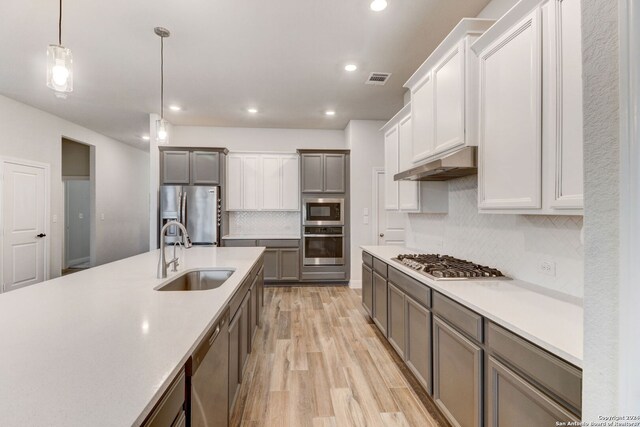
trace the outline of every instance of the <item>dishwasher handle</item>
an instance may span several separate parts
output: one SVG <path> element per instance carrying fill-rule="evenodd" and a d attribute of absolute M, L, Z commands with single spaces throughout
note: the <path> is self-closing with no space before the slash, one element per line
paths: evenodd
<path fill-rule="evenodd" d="M 198 368 L 223 331 L 228 319 L 228 310 L 223 316 L 221 320 L 217 323 L 212 332 L 209 332 L 211 335 L 205 338 L 197 348 L 195 352 L 193 353 L 191 363 L 191 369 L 189 369 L 191 375 L 195 374 Z"/>

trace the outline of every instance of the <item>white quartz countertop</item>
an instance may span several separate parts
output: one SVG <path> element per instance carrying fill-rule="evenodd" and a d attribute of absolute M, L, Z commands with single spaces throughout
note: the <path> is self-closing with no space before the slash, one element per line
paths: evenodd
<path fill-rule="evenodd" d="M 363 250 L 443 294 L 555 355 L 577 366 L 582 368 L 583 352 L 583 306 L 569 298 L 562 298 L 537 286 L 518 280 L 481 280 L 437 281 L 390 259 L 400 254 L 417 253 L 417 251 L 397 246 L 362 246 Z"/>
<path fill-rule="evenodd" d="M 262 253 L 264 248 L 230 248 L 194 247 L 181 252 L 179 272 L 168 272 L 168 279 L 157 279 L 158 250 L 150 252 L 0 295 L 0 426 L 124 426 L 140 424 L 151 410 L 213 324 Z M 190 269 L 228 267 L 236 270 L 220 288 L 205 291 L 173 292 L 158 292 L 153 289 Z"/>
<path fill-rule="evenodd" d="M 241 235 L 237 234 L 229 234 L 222 237 L 222 240 L 276 240 L 295 239 L 299 239 L 301 238 L 299 234 L 246 234 Z"/>

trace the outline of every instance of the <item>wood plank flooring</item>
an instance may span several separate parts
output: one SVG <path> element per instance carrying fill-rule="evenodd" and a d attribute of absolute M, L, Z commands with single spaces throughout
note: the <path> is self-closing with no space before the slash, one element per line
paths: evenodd
<path fill-rule="evenodd" d="M 252 353 L 246 367 L 245 378 L 231 416 L 230 426 L 324 427 L 371 426 L 409 426 L 436 427 L 448 425 L 433 408 L 433 403 L 369 319 L 361 305 L 359 294 L 346 287 L 306 287 L 265 287 L 265 303 L 262 326 L 256 334 Z"/>

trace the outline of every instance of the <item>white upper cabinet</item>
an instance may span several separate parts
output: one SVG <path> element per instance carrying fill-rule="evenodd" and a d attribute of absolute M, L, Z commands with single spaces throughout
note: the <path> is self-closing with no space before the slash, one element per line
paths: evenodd
<path fill-rule="evenodd" d="M 412 139 L 412 162 L 418 163 L 432 156 L 435 150 L 434 143 L 434 100 L 433 81 L 431 77 L 431 73 L 427 73 L 418 83 L 411 88 Z"/>
<path fill-rule="evenodd" d="M 398 197 L 398 182 L 394 181 L 394 175 L 398 173 L 399 157 L 398 158 L 399 140 L 399 133 L 398 126 L 393 126 L 390 130 L 385 133 L 384 145 L 385 161 L 385 210 L 396 210 L 399 208 Z"/>
<path fill-rule="evenodd" d="M 266 154 L 254 153 L 230 153 L 228 157 L 227 178 L 227 210 L 256 211 L 260 210 L 265 211 L 299 210 L 299 175 L 298 156 L 294 154 L 286 154 L 270 153 Z"/>
<path fill-rule="evenodd" d="M 465 146 L 477 146 L 476 136 L 477 116 L 477 62 L 470 48 L 471 44 L 495 22 L 491 20 L 464 18 L 450 33 L 404 85 L 411 93 L 411 109 L 413 156 L 412 160 L 415 164 L 440 158 Z"/>
<path fill-rule="evenodd" d="M 465 113 L 464 109 L 465 103 L 465 40 L 458 43 L 433 69 L 432 74 L 434 89 L 434 100 L 435 104 L 434 111 L 435 116 L 434 125 L 434 147 L 436 154 L 465 144 Z"/>
<path fill-rule="evenodd" d="M 549 203 L 553 209 L 583 209 L 583 121 L 582 76 L 581 21 L 581 0 L 553 0 L 543 6 L 543 15 L 551 36 L 545 38 L 544 51 L 549 53 L 544 59 L 548 65 L 543 73 L 548 82 L 544 89 L 552 95 L 547 98 L 548 102 L 547 108 L 549 125 L 544 127 L 549 144 L 550 163 L 556 166 L 550 179 L 554 187 Z"/>
<path fill-rule="evenodd" d="M 299 157 L 296 153 L 289 155 L 281 155 L 281 182 L 282 194 L 280 208 L 282 210 L 289 210 L 296 211 L 300 210 L 299 195 L 300 195 L 299 180 Z"/>
<path fill-rule="evenodd" d="M 480 89 L 478 138 L 479 142 L 479 208 L 482 213 L 563 214 L 581 215 L 583 203 L 582 72 L 580 13 L 580 0 L 522 0 L 481 37 L 472 47 L 478 56 Z"/>
<path fill-rule="evenodd" d="M 406 212 L 443 213 L 448 212 L 448 185 L 444 182 L 395 181 L 393 176 L 399 172 L 413 167 L 413 128 L 410 103 L 408 104 L 380 129 L 384 132 L 385 154 L 385 176 L 384 180 L 385 192 L 385 209 L 389 211 Z"/>
<path fill-rule="evenodd" d="M 410 113 L 399 120 L 398 126 L 399 140 L 398 156 L 399 166 L 399 171 L 403 171 L 412 167 L 412 119 Z M 419 191 L 420 183 L 412 181 L 401 181 L 397 183 L 398 185 L 398 206 L 401 211 L 416 211 L 420 210 L 420 195 Z"/>
<path fill-rule="evenodd" d="M 499 37 L 479 54 L 480 69 L 479 198 L 479 208 L 484 209 L 525 208 L 541 208 L 541 155 L 542 151 L 541 104 L 542 100 L 541 83 L 541 57 L 540 8 L 535 10 Z"/>

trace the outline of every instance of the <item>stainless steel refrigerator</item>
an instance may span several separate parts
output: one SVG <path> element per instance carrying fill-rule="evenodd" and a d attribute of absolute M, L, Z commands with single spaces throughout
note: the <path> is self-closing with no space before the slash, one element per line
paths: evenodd
<path fill-rule="evenodd" d="M 160 228 L 168 221 L 176 220 L 182 223 L 186 228 L 193 244 L 219 246 L 221 206 L 220 187 L 216 186 L 182 186 L 166 185 L 160 187 Z M 170 227 L 167 231 L 165 242 L 172 244 L 181 240 L 177 227 Z"/>

